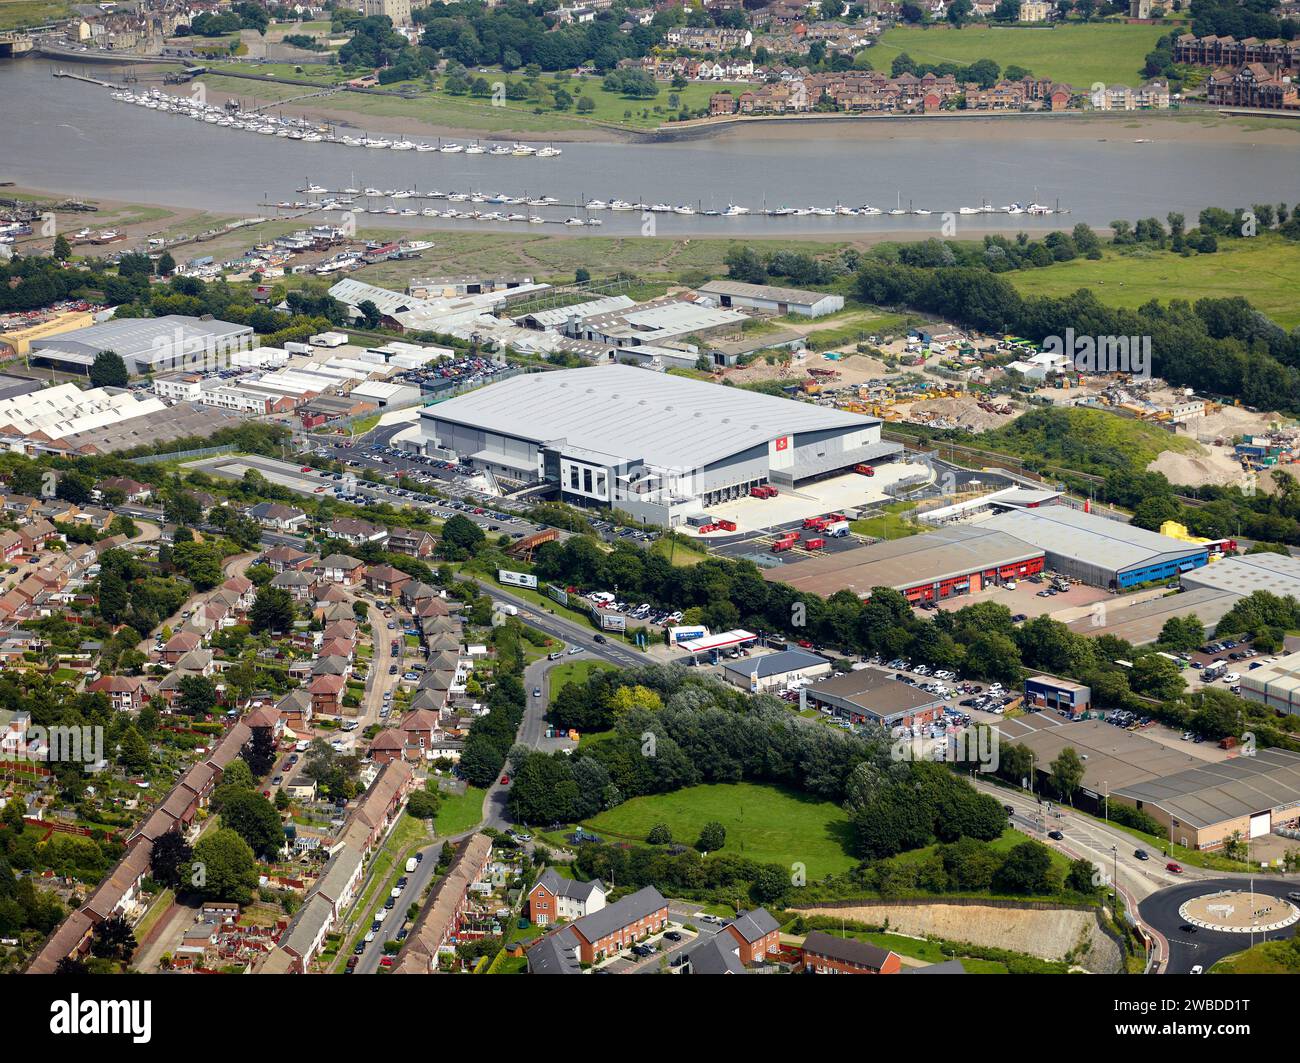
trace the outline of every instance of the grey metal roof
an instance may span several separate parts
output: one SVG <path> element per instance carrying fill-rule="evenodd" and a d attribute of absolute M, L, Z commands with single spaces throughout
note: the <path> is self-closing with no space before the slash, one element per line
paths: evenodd
<path fill-rule="evenodd" d="M 598 911 L 582 917 L 571 924 L 590 942 L 594 942 L 665 907 L 668 903 L 654 886 L 647 886 Z"/>
<path fill-rule="evenodd" d="M 724 280 L 713 280 L 695 289 L 700 293 L 712 295 L 724 295 L 781 302 L 811 305 L 828 298 L 836 298 L 833 293 Z"/>
<path fill-rule="evenodd" d="M 1256 751 L 1253 756 L 1239 756 L 1222 762 L 1206 763 L 1176 774 L 1113 791 L 1122 796 L 1160 807 L 1181 823 L 1200 828 L 1284 806 L 1300 804 L 1300 755 L 1279 749 L 1270 748 Z"/>
<path fill-rule="evenodd" d="M 448 421 L 535 442 L 566 441 L 569 445 L 664 467 L 695 468 L 787 435 L 879 425 L 880 420 L 740 389 L 614 364 L 515 377 L 448 400 L 421 413 L 429 422 Z"/>
<path fill-rule="evenodd" d="M 803 948 L 807 952 L 877 969 L 881 969 L 891 954 L 891 950 L 852 938 L 841 938 L 822 931 L 813 930 L 806 936 Z"/>
<path fill-rule="evenodd" d="M 1068 627 L 1077 634 L 1093 637 L 1105 634 L 1121 638 L 1136 646 L 1146 645 L 1156 641 L 1166 621 L 1172 617 L 1195 615 L 1207 630 L 1213 630 L 1220 620 L 1241 598 L 1237 593 L 1206 587 L 1194 589 L 1128 605 L 1124 600 L 1108 603 L 1103 623 L 1097 624 L 1099 617 L 1091 614 L 1067 623 Z M 1210 568 L 1225 563 L 1216 561 Z"/>
<path fill-rule="evenodd" d="M 1289 595 L 1300 598 L 1300 558 L 1272 553 L 1263 553 L 1222 559 L 1183 575 L 1181 582 L 1187 587 L 1220 589 L 1242 595 L 1248 595 L 1256 591 L 1266 591 L 1280 597 Z"/>
<path fill-rule="evenodd" d="M 1083 786 L 1095 794 L 1126 792 L 1123 788 L 1144 784 L 1164 776 L 1184 771 L 1200 763 L 1198 759 L 1176 748 L 1152 741 L 1140 734 L 1096 720 L 1062 723 L 1052 714 L 1031 714 L 1012 720 L 1000 720 L 998 726 L 1003 741 L 1022 745 L 1034 752 L 1034 761 L 1037 771 L 1047 771 L 1062 749 L 1069 747 L 1085 757 Z"/>
<path fill-rule="evenodd" d="M 770 581 L 785 583 L 801 591 L 827 596 L 843 588 L 865 597 L 876 587 L 904 588 L 943 580 L 1035 558 L 1043 553 L 1042 548 L 1025 543 L 1022 539 L 984 525 L 943 527 L 917 535 L 829 553 L 765 570 L 764 577 Z"/>
<path fill-rule="evenodd" d="M 203 342 L 243 335 L 251 337 L 254 331 L 250 326 L 214 319 L 207 320 L 181 315 L 166 315 L 153 318 L 115 318 L 97 324 L 31 341 L 31 355 L 41 357 L 59 356 L 66 360 L 89 364 L 101 350 L 113 349 L 130 364 L 138 357 L 150 364 L 161 340 L 163 353 L 178 353 L 174 345 L 178 340 L 185 350 L 201 346 Z"/>
<path fill-rule="evenodd" d="M 801 650 L 788 650 L 725 663 L 725 670 L 747 677 L 756 676 L 761 679 L 798 670 L 821 666 L 830 666 L 826 658 Z"/>
<path fill-rule="evenodd" d="M 1013 509 L 993 516 L 982 522 L 980 526 L 1000 530 L 1050 553 L 1072 557 L 1106 570 L 1117 572 L 1169 560 L 1206 554 L 1206 547 L 1183 542 L 1136 526 L 1060 505 L 1031 509 Z"/>

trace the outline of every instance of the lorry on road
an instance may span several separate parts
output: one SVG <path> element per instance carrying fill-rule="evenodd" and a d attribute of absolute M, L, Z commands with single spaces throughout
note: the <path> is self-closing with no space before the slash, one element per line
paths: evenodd
<path fill-rule="evenodd" d="M 825 535 L 833 537 L 844 537 L 848 535 L 850 531 L 850 526 L 848 520 L 841 520 L 828 524 L 823 530 Z"/>

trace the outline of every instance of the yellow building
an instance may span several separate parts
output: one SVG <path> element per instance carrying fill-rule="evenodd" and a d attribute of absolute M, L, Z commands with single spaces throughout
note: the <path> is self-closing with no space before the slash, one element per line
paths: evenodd
<path fill-rule="evenodd" d="M 87 311 L 68 311 L 43 322 L 26 328 L 0 333 L 0 355 L 25 357 L 29 353 L 31 343 L 36 340 L 90 326 L 94 324 L 93 315 Z"/>

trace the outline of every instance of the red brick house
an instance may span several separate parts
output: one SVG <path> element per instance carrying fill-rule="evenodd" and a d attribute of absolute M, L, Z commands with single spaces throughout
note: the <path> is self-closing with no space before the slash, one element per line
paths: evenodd
<path fill-rule="evenodd" d="M 371 744 L 369 750 L 369 756 L 372 761 L 379 764 L 386 764 L 403 758 L 405 743 L 398 730 L 393 728 L 385 728 L 379 732 Z"/>
<path fill-rule="evenodd" d="M 543 951 L 555 950 L 556 945 L 575 951 L 579 963 L 592 964 L 612 956 L 647 936 L 664 930 L 668 924 L 668 907 L 666 901 L 656 888 L 648 886 L 614 903 L 579 919 L 537 943 L 529 951 L 531 969 L 533 951 L 550 942 Z"/>
<path fill-rule="evenodd" d="M 145 683 L 141 677 L 135 677 L 108 675 L 98 679 L 85 687 L 89 693 L 105 693 L 113 708 L 118 711 L 137 711 L 143 707 L 147 699 Z"/>
<path fill-rule="evenodd" d="M 308 688 L 312 701 L 312 710 L 314 714 L 338 715 L 341 707 L 341 695 L 345 685 L 344 677 L 337 675 L 319 675 L 313 679 Z"/>
<path fill-rule="evenodd" d="M 806 973 L 827 974 L 898 974 L 901 969 L 901 961 L 898 955 L 889 950 L 850 938 L 840 938 L 821 931 L 813 931 L 808 934 L 800 951 Z"/>
<path fill-rule="evenodd" d="M 741 912 L 723 928 L 722 933 L 730 935 L 738 944 L 741 963 L 748 965 L 765 962 L 779 951 L 779 925 L 771 914 L 761 907 L 748 912 Z"/>

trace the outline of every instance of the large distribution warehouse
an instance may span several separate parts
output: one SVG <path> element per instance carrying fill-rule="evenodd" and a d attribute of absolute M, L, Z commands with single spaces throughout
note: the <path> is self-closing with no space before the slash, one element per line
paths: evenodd
<path fill-rule="evenodd" d="M 1113 589 L 1126 589 L 1146 582 L 1172 578 L 1208 563 L 1208 551 L 1206 546 L 1183 542 L 1145 529 L 1058 504 L 1031 509 L 1014 509 L 989 517 L 979 526 L 999 530 L 1044 550 L 1048 568 L 1095 586 Z"/>
<path fill-rule="evenodd" d="M 948 526 L 923 534 L 810 558 L 763 571 L 768 581 L 785 583 L 800 591 L 826 597 L 845 588 L 865 598 L 877 587 L 888 587 L 904 592 L 911 601 L 940 600 L 1039 572 L 1044 566 L 1044 550 L 986 526 Z"/>
<path fill-rule="evenodd" d="M 609 365 L 522 376 L 496 383 L 420 411 L 422 445 L 427 452 L 447 452 L 507 482 L 554 485 L 566 501 L 612 506 L 653 524 L 672 528 L 706 506 L 744 496 L 753 487 L 768 483 L 784 488 L 901 453 L 900 445 L 881 441 L 880 419 L 621 365 Z"/>
<path fill-rule="evenodd" d="M 254 331 L 250 326 L 213 319 L 204 319 L 180 315 L 167 315 L 154 318 L 115 318 L 88 327 L 32 341 L 29 357 L 34 362 L 74 372 L 87 373 L 100 351 L 112 350 L 122 357 L 129 372 L 136 373 L 225 368 L 232 354 L 252 347 Z"/>

